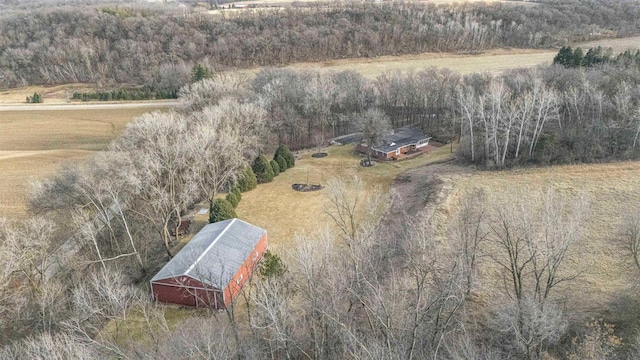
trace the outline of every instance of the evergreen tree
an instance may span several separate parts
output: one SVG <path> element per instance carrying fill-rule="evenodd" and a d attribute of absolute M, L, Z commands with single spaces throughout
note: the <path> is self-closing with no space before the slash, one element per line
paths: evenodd
<path fill-rule="evenodd" d="M 233 192 L 229 192 L 226 196 L 226 198 L 225 199 L 231 204 L 233 208 L 236 208 L 238 206 L 239 202 L 239 201 L 235 193 Z"/>
<path fill-rule="evenodd" d="M 209 223 L 213 223 L 230 219 L 237 217 L 236 213 L 231 203 L 224 199 L 215 199 L 210 209 L 209 218 Z"/>
<path fill-rule="evenodd" d="M 211 70 L 207 67 L 199 63 L 195 63 L 195 64 L 191 72 L 191 82 L 196 82 L 205 79 L 211 78 L 213 74 Z"/>
<path fill-rule="evenodd" d="M 238 204 L 241 201 L 242 197 L 242 195 L 240 187 L 236 185 L 236 186 L 233 187 L 231 191 L 234 193 L 238 201 Z"/>
<path fill-rule="evenodd" d="M 42 95 L 36 92 L 34 92 L 33 96 L 27 96 L 26 98 L 26 102 L 29 103 L 41 103 L 43 102 L 43 98 Z"/>
<path fill-rule="evenodd" d="M 574 53 L 571 47 L 562 47 L 554 59 L 553 63 L 556 64 L 562 65 L 566 67 L 570 67 L 574 66 L 575 61 L 574 58 Z"/>
<path fill-rule="evenodd" d="M 584 58 L 584 54 L 583 50 L 579 47 L 577 48 L 576 48 L 573 54 L 573 64 L 570 66 L 577 67 L 581 67 L 583 64 Z"/>
<path fill-rule="evenodd" d="M 260 274 L 262 278 L 276 277 L 280 277 L 286 273 L 287 269 L 279 256 L 268 250 L 264 254 L 263 261 L 262 265 L 260 269 Z"/>
<path fill-rule="evenodd" d="M 280 172 L 285 172 L 288 167 L 287 161 L 280 155 L 276 155 L 278 156 L 274 156 L 275 161 L 278 163 Z"/>
<path fill-rule="evenodd" d="M 251 190 L 257 186 L 257 180 L 255 175 L 250 167 L 245 167 L 242 171 L 238 178 L 236 187 L 242 192 L 245 192 Z"/>
<path fill-rule="evenodd" d="M 287 164 L 287 168 L 291 168 L 295 166 L 295 158 L 291 152 L 286 145 L 282 144 L 277 148 L 277 149 L 274 155 L 274 160 L 275 158 L 277 162 L 277 157 L 280 156 L 285 160 Z"/>
<path fill-rule="evenodd" d="M 255 174 L 258 183 L 264 183 L 271 182 L 274 177 L 274 173 L 272 168 L 269 162 L 264 155 L 259 155 L 254 161 L 252 165 L 252 169 Z"/>
<path fill-rule="evenodd" d="M 274 177 L 279 175 L 280 172 L 279 165 L 275 160 L 271 160 L 270 163 L 272 170 L 273 168 Z"/>
<path fill-rule="evenodd" d="M 246 187 L 244 191 L 247 191 L 252 190 L 256 188 L 258 183 L 256 175 L 251 167 L 247 166 L 245 169 L 245 173 L 244 176 L 246 180 Z"/>

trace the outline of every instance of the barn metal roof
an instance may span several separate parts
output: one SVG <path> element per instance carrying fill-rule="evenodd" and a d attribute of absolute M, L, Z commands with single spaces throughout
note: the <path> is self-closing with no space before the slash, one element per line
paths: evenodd
<path fill-rule="evenodd" d="M 422 130 L 415 128 L 405 127 L 407 128 L 401 128 L 396 131 L 391 135 L 387 137 L 383 140 L 383 143 L 377 146 L 373 146 L 372 149 L 386 153 L 397 150 L 397 149 L 408 145 L 415 144 L 422 140 L 426 140 L 432 138 L 425 134 Z"/>
<path fill-rule="evenodd" d="M 152 283 L 160 280 L 183 276 L 188 276 L 208 285 L 221 289 L 225 287 L 247 259 L 261 238 L 267 231 L 241 220 L 235 218 L 207 225 L 190 240 L 178 254 L 174 257 L 151 279 Z"/>

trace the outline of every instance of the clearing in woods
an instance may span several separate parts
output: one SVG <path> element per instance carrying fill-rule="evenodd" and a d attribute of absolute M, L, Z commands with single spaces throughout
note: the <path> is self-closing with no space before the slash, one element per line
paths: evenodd
<path fill-rule="evenodd" d="M 0 133 L 2 137 L 0 144 L 0 217 L 13 218 L 20 218 L 26 215 L 26 206 L 25 197 L 29 180 L 38 179 L 55 173 L 64 163 L 77 163 L 86 159 L 96 152 L 105 149 L 109 142 L 122 132 L 127 123 L 143 113 L 164 108 L 146 108 L 65 110 L 31 111 L 0 111 Z"/>
<path fill-rule="evenodd" d="M 291 248 L 295 240 L 295 235 L 304 232 L 308 234 L 333 225 L 326 211 L 331 207 L 324 190 L 309 192 L 299 192 L 292 189 L 294 183 L 326 185 L 329 180 L 336 178 L 347 180 L 357 175 L 365 181 L 366 190 L 369 195 L 378 187 L 386 193 L 395 177 L 403 171 L 428 164 L 450 160 L 453 156 L 449 146 L 444 146 L 414 159 L 404 161 L 379 163 L 372 167 L 366 168 L 359 166 L 361 156 L 355 153 L 353 145 L 333 146 L 326 149 L 328 156 L 323 158 L 311 158 L 312 151 L 307 151 L 297 154 L 296 166 L 281 173 L 270 183 L 260 184 L 257 189 L 242 194 L 242 198 L 236 210 L 240 218 L 268 230 L 269 246 L 277 250 Z M 207 224 L 208 214 L 194 216 L 197 223 L 196 230 Z"/>
<path fill-rule="evenodd" d="M 559 50 L 519 49 L 492 49 L 479 54 L 471 54 L 441 53 L 431 52 L 419 54 L 394 56 L 384 56 L 369 58 L 354 58 L 312 62 L 302 62 L 289 65 L 284 68 L 339 72 L 347 70 L 356 71 L 369 78 L 374 78 L 390 71 L 420 71 L 431 67 L 442 68 L 447 68 L 455 72 L 466 74 L 477 72 L 485 72 L 498 73 L 508 70 L 522 68 L 530 68 L 542 65 L 550 65 Z M 572 47 L 580 47 L 584 49 L 601 46 L 605 49 L 612 48 L 614 54 L 630 50 L 640 49 L 640 36 L 625 38 L 600 40 L 573 44 Z M 259 72 L 263 67 L 231 71 L 227 74 L 236 74 L 240 76 L 249 77 Z"/>

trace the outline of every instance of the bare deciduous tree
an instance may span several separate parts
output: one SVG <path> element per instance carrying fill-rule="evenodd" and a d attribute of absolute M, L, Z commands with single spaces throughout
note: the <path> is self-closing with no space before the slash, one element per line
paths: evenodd
<path fill-rule="evenodd" d="M 477 268 L 481 255 L 481 245 L 486 240 L 489 233 L 485 211 L 485 201 L 484 192 L 479 189 L 475 189 L 470 195 L 461 200 L 462 205 L 460 210 L 453 221 L 451 231 L 452 236 L 455 241 L 458 254 L 461 258 L 461 263 L 466 281 L 466 294 L 469 295 L 473 289 Z"/>
<path fill-rule="evenodd" d="M 375 225 L 378 219 L 375 215 L 380 215 L 386 204 L 384 196 L 379 188 L 372 189 L 371 193 L 368 193 L 365 182 L 359 177 L 355 176 L 346 182 L 339 179 L 331 179 L 327 184 L 325 193 L 331 203 L 331 207 L 327 210 L 327 214 L 331 217 L 341 234 L 347 244 L 367 237 L 371 235 L 375 229 Z"/>
<path fill-rule="evenodd" d="M 385 136 L 389 135 L 391 129 L 391 125 L 389 119 L 382 111 L 375 109 L 368 109 L 367 111 L 356 115 L 356 126 L 359 131 L 363 133 L 363 140 L 367 148 L 367 158 L 369 165 L 371 162 L 371 151 L 373 146 L 379 145 Z"/>
<path fill-rule="evenodd" d="M 265 129 L 265 112 L 254 105 L 240 103 L 234 100 L 221 100 L 218 106 L 205 108 L 200 112 L 192 114 L 195 124 L 189 137 L 185 140 L 184 145 L 193 156 L 188 165 L 194 174 L 194 179 L 211 206 L 216 194 L 228 188 L 235 180 L 239 173 L 258 153 L 262 146 Z"/>
<path fill-rule="evenodd" d="M 33 294 L 39 293 L 46 280 L 45 274 L 50 264 L 51 241 L 54 230 L 54 224 L 50 221 L 41 217 L 33 217 L 22 222 L 14 223 L 4 227 L 3 232 L 6 249 L 16 260 L 14 271 L 18 272 L 27 282 Z"/>
<path fill-rule="evenodd" d="M 524 200 L 510 205 L 497 211 L 498 225 L 493 227 L 493 240 L 499 249 L 497 253 L 490 256 L 504 269 L 504 284 L 509 284 L 508 293 L 512 300 L 510 311 L 501 312 L 503 316 L 499 322 L 503 328 L 513 332 L 518 347 L 528 359 L 540 355 L 544 345 L 560 338 L 558 332 L 564 328 L 560 313 L 549 300 L 552 290 L 559 284 L 573 279 L 577 274 L 561 269 L 572 245 L 579 241 L 588 210 L 588 203 L 583 199 L 579 199 L 572 204 L 567 205 L 567 200 L 550 189 L 542 197 L 542 204 L 536 205 Z"/>
<path fill-rule="evenodd" d="M 631 256 L 636 267 L 640 270 L 640 208 L 637 209 L 628 216 L 623 227 L 623 237 L 625 245 L 629 252 Z"/>

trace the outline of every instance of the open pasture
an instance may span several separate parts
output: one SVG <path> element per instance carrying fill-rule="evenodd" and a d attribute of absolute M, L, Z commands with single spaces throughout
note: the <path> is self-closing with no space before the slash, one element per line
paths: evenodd
<path fill-rule="evenodd" d="M 94 152 L 105 149 L 109 142 L 122 132 L 127 123 L 138 116 L 155 108 L 145 108 L 64 110 L 32 111 L 0 111 L 0 132 L 2 136 L 0 142 L 0 217 L 17 218 L 26 215 L 26 206 L 25 197 L 30 179 L 39 179 L 55 173 L 63 164 L 80 162 L 91 156 Z"/>
<path fill-rule="evenodd" d="M 527 204 L 541 205 L 541 195 L 550 189 L 567 200 L 567 207 L 582 197 L 589 203 L 587 217 L 580 239 L 570 248 L 568 259 L 562 266 L 560 274 L 574 279 L 558 286 L 556 296 L 561 301 L 565 300 L 572 305 L 567 314 L 581 321 L 602 317 L 611 323 L 622 324 L 640 303 L 633 299 L 637 299 L 637 271 L 622 239 L 624 222 L 629 213 L 636 210 L 640 203 L 640 162 L 621 162 L 619 163 L 557 166 L 545 168 L 534 168 L 492 172 L 474 171 L 465 177 L 451 182 L 452 190 L 444 202 L 438 205 L 437 214 L 442 226 L 440 236 L 446 237 L 447 224 L 460 209 L 460 204 L 473 189 L 482 189 L 485 195 L 485 202 L 481 205 L 491 212 L 507 204 L 527 199 Z M 487 255 L 480 265 L 481 298 L 487 301 L 500 301 L 496 294 L 502 293 L 504 284 L 498 282 L 498 266 Z M 495 244 L 488 242 L 484 247 L 484 255 L 498 251 Z"/>
<path fill-rule="evenodd" d="M 350 70 L 356 71 L 369 78 L 374 78 L 390 71 L 419 71 L 430 67 L 445 68 L 464 74 L 479 72 L 499 73 L 504 71 L 521 68 L 530 68 L 542 65 L 551 65 L 558 49 L 545 50 L 537 49 L 512 49 L 492 49 L 479 54 L 435 53 L 428 53 L 394 56 L 384 56 L 369 58 L 354 58 L 315 62 L 302 62 L 289 65 L 285 68 L 319 71 L 332 71 L 336 72 Z M 611 48 L 615 54 L 629 50 L 640 50 L 640 36 L 626 38 L 608 39 L 572 44 L 571 47 L 581 47 L 585 49 L 601 46 L 605 49 Z M 230 71 L 228 73 L 248 77 L 255 75 L 262 67 Z"/>
<path fill-rule="evenodd" d="M 336 71 L 355 70 L 367 77 L 373 78 L 389 71 L 417 71 L 432 67 L 441 68 L 447 68 L 455 72 L 466 74 L 477 72 L 487 72 L 496 73 L 519 68 L 529 68 L 541 65 L 550 65 L 557 53 L 557 49 L 549 50 L 523 49 L 494 49 L 478 54 L 430 53 L 396 56 L 384 56 L 372 58 L 344 59 L 321 62 L 298 63 L 290 66 L 291 68 Z M 622 52 L 628 49 L 635 50 L 640 49 L 640 36 L 627 38 L 609 39 L 572 44 L 573 47 L 592 48 L 601 46 L 605 49 L 612 48 L 614 54 Z"/>

